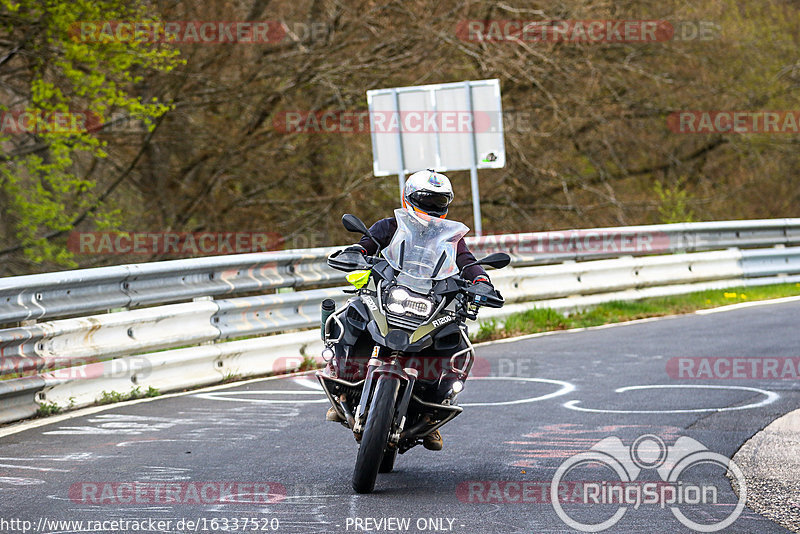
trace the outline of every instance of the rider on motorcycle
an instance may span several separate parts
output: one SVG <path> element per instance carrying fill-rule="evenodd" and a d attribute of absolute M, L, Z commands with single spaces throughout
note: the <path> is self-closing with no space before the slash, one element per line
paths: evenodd
<path fill-rule="evenodd" d="M 406 182 L 404 189 L 402 201 L 403 208 L 412 215 L 423 219 L 433 217 L 446 218 L 449 205 L 454 198 L 450 180 L 444 175 L 429 169 L 412 174 Z M 366 255 L 375 255 L 390 243 L 397 228 L 397 222 L 394 216 L 377 221 L 370 229 L 372 236 L 378 243 L 366 236 L 361 239 L 359 244 L 348 247 L 346 251 L 360 253 Z M 463 271 L 463 278 L 481 286 L 482 292 L 490 294 L 495 292 L 487 273 L 480 265 L 472 265 Z M 457 244 L 456 262 L 459 268 L 476 261 L 474 255 L 470 252 L 463 238 Z M 443 445 L 441 435 L 437 430 L 425 437 L 424 447 L 431 450 L 441 450 Z M 330 421 L 342 421 L 335 409 L 329 408 L 325 418 Z"/>

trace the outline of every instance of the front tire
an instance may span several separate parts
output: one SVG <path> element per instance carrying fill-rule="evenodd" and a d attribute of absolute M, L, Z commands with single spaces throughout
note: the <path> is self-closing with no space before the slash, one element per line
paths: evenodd
<path fill-rule="evenodd" d="M 377 475 L 382 464 L 385 449 L 391 430 L 396 398 L 399 387 L 399 379 L 382 375 L 376 380 L 377 385 L 367 417 L 353 473 L 352 484 L 353 489 L 359 493 L 369 493 L 373 491 Z"/>
<path fill-rule="evenodd" d="M 390 473 L 393 469 L 393 468 L 397 454 L 397 448 L 389 449 L 385 451 L 378 470 L 379 473 Z"/>

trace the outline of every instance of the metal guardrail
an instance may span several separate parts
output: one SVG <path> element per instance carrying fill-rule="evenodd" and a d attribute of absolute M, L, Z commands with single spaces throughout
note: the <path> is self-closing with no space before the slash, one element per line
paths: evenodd
<path fill-rule="evenodd" d="M 0 324 L 36 319 L 71 316 L 126 307 L 135 307 L 188 300 L 198 297 L 232 295 L 250 292 L 263 292 L 279 288 L 300 288 L 343 280 L 343 275 L 325 266 L 324 261 L 331 248 L 278 252 L 271 252 L 187 259 L 11 277 L 0 279 Z"/>
<path fill-rule="evenodd" d="M 37 375 L 0 381 L 0 423 L 33 415 L 40 402 L 77 398 L 76 406 L 93 402 L 100 391 L 151 385 L 165 389 L 218 381 L 235 370 L 238 375 L 278 370 L 258 362 L 294 357 L 318 343 L 318 332 L 285 333 L 317 326 L 321 300 L 332 297 L 341 304 L 347 296 L 337 287 L 214 300 L 207 297 L 339 283 L 344 276 L 323 264 L 331 248 L 181 260 L 0 279 L 0 321 L 19 321 L 84 314 L 119 307 L 127 308 L 205 297 L 197 301 L 56 320 L 0 329 L 0 376 L 35 371 Z M 478 255 L 495 250 L 511 249 L 514 267 L 493 273 L 493 281 L 506 297 L 509 305 L 484 316 L 495 318 L 546 299 L 609 294 L 622 291 L 713 281 L 723 283 L 800 273 L 800 247 L 786 246 L 800 242 L 800 218 L 759 221 L 736 221 L 581 230 L 472 238 L 469 245 Z M 216 342 L 262 334 L 278 335 L 221 343 Z M 733 247 L 726 250 L 695 252 L 691 251 Z M 230 365 L 233 360 L 247 363 L 240 366 Z M 755 246 L 778 248 L 746 249 Z"/>
<path fill-rule="evenodd" d="M 582 261 L 631 255 L 635 256 L 684 252 L 694 252 L 732 248 L 746 248 L 800 245 L 800 218 L 732 221 L 721 221 L 635 226 L 557 231 L 489 236 L 466 239 L 473 252 L 502 250 L 512 255 L 514 265 L 528 265 L 549 264 L 572 260 Z"/>
<path fill-rule="evenodd" d="M 796 247 L 790 248 L 760 249 L 742 251 L 742 266 L 744 273 L 744 277 L 749 278 L 768 276 L 772 276 L 776 273 L 793 273 L 800 272 L 800 249 Z"/>
<path fill-rule="evenodd" d="M 231 296 L 290 287 L 295 289 L 344 283 L 343 274 L 327 267 L 325 260 L 334 247 L 166 261 L 12 277 L 0 279 L 0 325 L 24 321 L 83 315 L 119 308 L 129 308 L 183 301 L 205 296 Z M 738 248 L 800 245 L 800 219 L 768 219 L 764 220 L 706 222 L 513 234 L 467 238 L 467 242 L 476 254 L 503 250 L 512 254 L 512 266 L 551 264 L 570 260 L 581 261 L 630 255 L 634 256 Z"/>

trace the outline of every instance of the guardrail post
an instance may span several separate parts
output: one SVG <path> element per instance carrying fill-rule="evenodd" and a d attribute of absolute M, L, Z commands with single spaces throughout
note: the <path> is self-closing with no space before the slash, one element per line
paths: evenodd
<path fill-rule="evenodd" d="M 199 296 L 201 297 L 196 297 L 192 299 L 193 302 L 212 301 L 214 300 L 212 296 Z M 218 340 L 210 340 L 202 342 L 201 341 L 200 345 L 211 345 L 215 344 Z"/>

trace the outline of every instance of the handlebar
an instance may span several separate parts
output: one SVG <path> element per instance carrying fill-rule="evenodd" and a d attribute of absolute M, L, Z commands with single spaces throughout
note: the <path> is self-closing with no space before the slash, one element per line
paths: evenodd
<path fill-rule="evenodd" d="M 347 272 L 370 269 L 384 259 L 376 256 L 368 256 L 356 251 L 341 250 L 335 252 L 328 257 L 327 261 L 328 265 L 335 269 Z M 488 294 L 482 290 L 480 285 L 472 284 L 474 283 L 461 277 L 459 273 L 451 278 L 459 288 L 460 292 L 466 296 L 470 305 L 497 308 L 502 307 L 505 301 L 501 294 L 496 289 L 493 294 Z"/>
<path fill-rule="evenodd" d="M 372 265 L 376 264 L 380 258 L 370 256 L 366 256 L 358 252 L 343 250 L 332 253 L 327 259 L 327 264 L 332 268 L 346 272 L 370 269 Z"/>
<path fill-rule="evenodd" d="M 478 306 L 484 306 L 494 308 L 501 308 L 505 301 L 500 292 L 493 288 L 493 294 L 488 294 L 480 290 L 480 287 L 476 285 L 471 284 L 461 290 L 470 298 L 472 303 Z"/>

